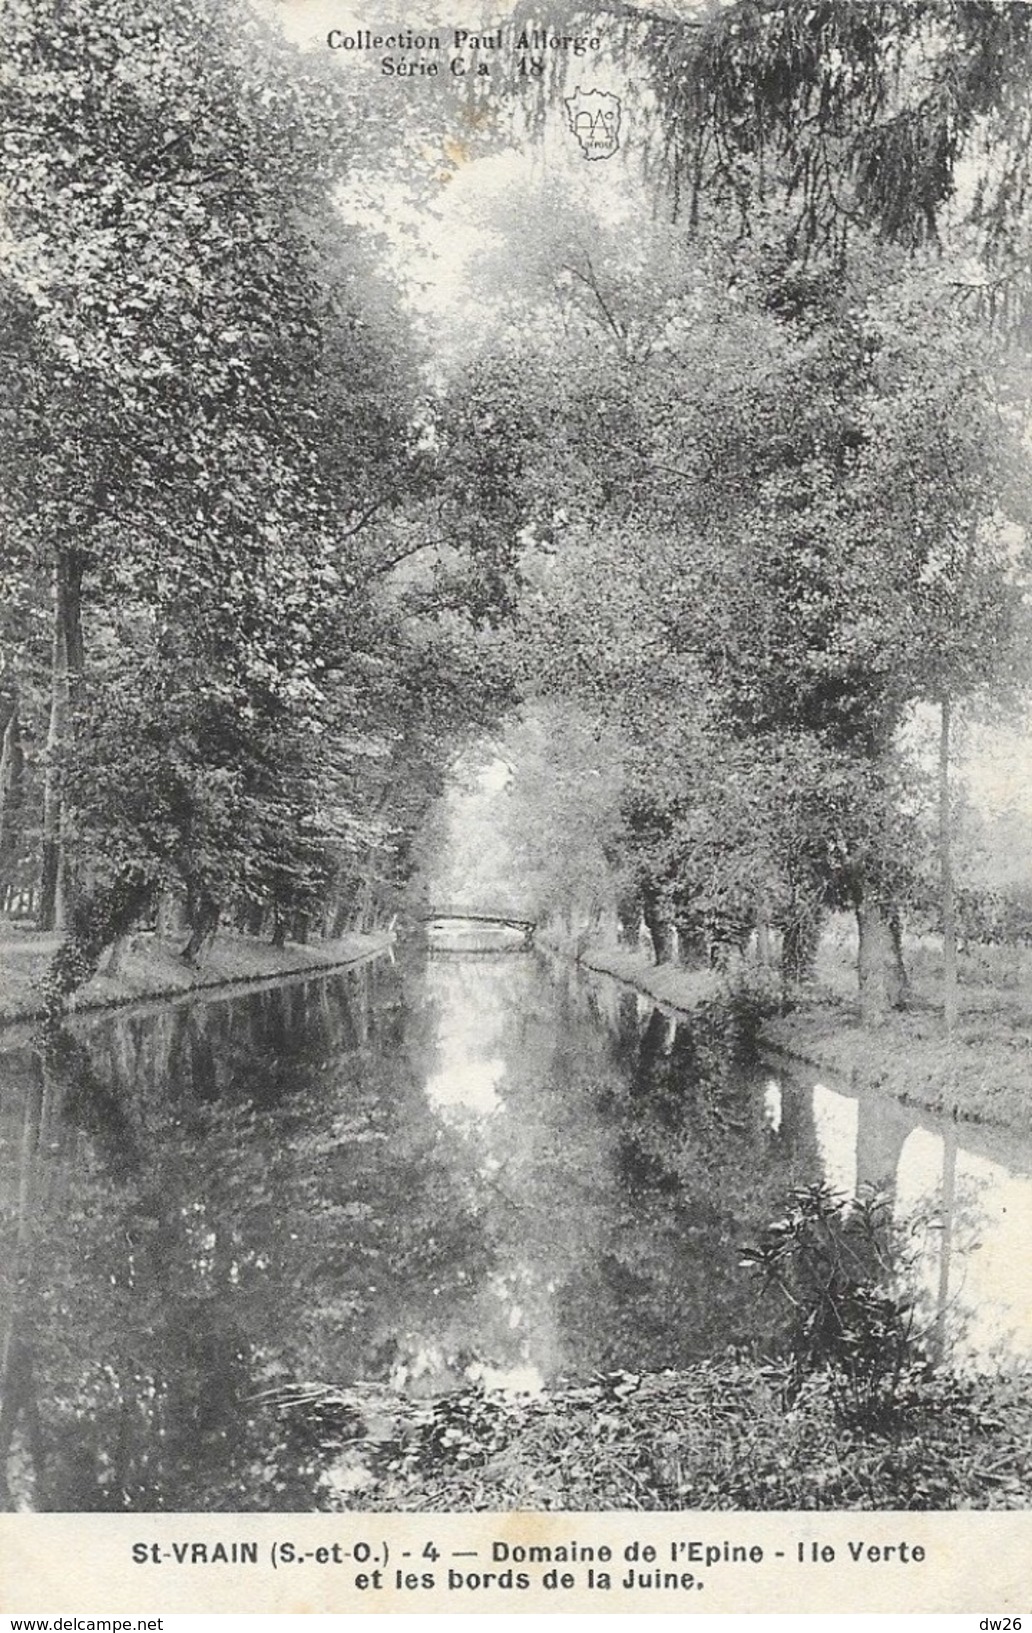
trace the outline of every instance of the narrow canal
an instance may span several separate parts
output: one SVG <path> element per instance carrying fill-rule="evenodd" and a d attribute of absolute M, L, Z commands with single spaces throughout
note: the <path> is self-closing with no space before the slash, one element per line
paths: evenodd
<path fill-rule="evenodd" d="M 526 954 L 480 957 L 409 954 L 332 976 L 78 1021 L 42 1057 L 28 1046 L 1 1052 L 3 1375 L 2 1445 L 7 1505 L 55 1510 L 312 1508 L 330 1500 L 318 1442 L 260 1404 L 264 1392 L 289 1383 L 369 1380 L 422 1395 L 470 1382 L 527 1389 L 600 1370 L 667 1368 L 735 1347 L 776 1347 L 785 1315 L 740 1258 L 797 1186 L 822 1180 L 851 1193 L 867 1183 L 889 1190 L 911 1255 L 921 1320 L 961 1365 L 991 1367 L 1032 1351 L 1032 1320 L 1021 1283 L 1032 1245 L 1032 1152 L 1014 1140 L 935 1124 L 933 1117 L 847 1092 L 737 1053 L 720 1029 L 674 1021 L 606 979 Z"/>

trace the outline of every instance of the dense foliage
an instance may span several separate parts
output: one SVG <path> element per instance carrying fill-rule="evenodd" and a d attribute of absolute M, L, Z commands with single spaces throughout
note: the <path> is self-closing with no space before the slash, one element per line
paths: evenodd
<path fill-rule="evenodd" d="M 198 960 L 222 916 L 278 938 L 386 922 L 413 867 L 413 843 L 462 748 L 520 696 L 525 712 L 504 749 L 515 769 L 507 824 L 538 913 L 647 920 L 658 957 L 725 958 L 737 946 L 779 944 L 786 980 L 806 974 L 824 914 L 848 908 L 859 922 L 861 996 L 870 1015 L 904 998 L 899 925 L 908 907 L 955 941 L 950 722 L 966 701 L 1014 695 L 1022 682 L 1027 586 L 1024 283 L 1028 28 L 1023 8 L 975 5 L 696 6 L 673 18 L 566 7 L 612 32 L 633 85 L 648 180 L 615 162 L 604 192 L 567 172 L 483 191 L 468 273 L 485 315 L 475 328 L 428 324 L 404 216 L 414 200 L 429 222 L 461 160 L 439 168 L 450 93 L 441 87 L 394 118 L 363 81 L 296 47 L 245 4 L 15 4 L 2 22 L 4 580 L 0 864 L 4 906 L 69 932 L 53 974 L 59 999 L 130 925 L 159 916 Z M 466 192 L 477 199 L 477 158 L 533 131 L 534 101 L 560 89 L 555 72 L 520 99 L 464 87 Z M 938 809 L 904 746 L 905 729 L 922 706 L 942 714 Z M 380 236 L 359 230 L 376 194 Z"/>
<path fill-rule="evenodd" d="M 393 567 L 423 541 L 432 523 L 423 506 L 436 481 L 417 355 L 399 297 L 332 203 L 363 108 L 242 6 L 157 4 L 146 11 L 114 0 L 97 7 L 7 7 L 3 26 L 5 223 L 2 453 L 6 510 L 1 848 L 7 904 L 70 931 L 54 975 L 60 990 L 80 981 L 114 937 L 157 907 L 185 918 L 187 957 L 199 957 L 221 914 L 274 933 L 370 924 L 389 912 L 412 834 L 438 786 L 449 743 L 481 716 L 492 689 L 468 635 L 472 596 L 441 613 L 430 596 L 402 601 L 388 593 Z"/>
<path fill-rule="evenodd" d="M 629 184 L 603 207 L 585 187 L 558 202 L 547 183 L 492 212 L 510 259 L 509 343 L 503 359 L 485 353 L 466 367 L 467 394 L 490 403 L 518 456 L 527 542 L 517 629 L 526 723 L 501 746 L 514 768 L 506 820 L 539 913 L 586 926 L 615 910 L 633 940 L 643 914 L 657 956 L 721 961 L 750 943 L 762 959 L 778 947 L 786 982 L 808 974 L 824 918 L 835 909 L 856 914 L 861 1006 L 870 1019 L 906 1001 L 902 918 L 944 933 L 948 1025 L 955 979 L 953 724 L 959 712 L 1013 703 L 1028 681 L 1028 356 L 1020 280 L 1027 212 L 1014 187 L 1024 165 L 1026 20 L 1001 7 L 731 6 L 629 26 L 628 42 L 660 101 L 664 160 L 644 203 Z M 938 798 L 927 759 L 913 752 L 915 725 L 934 711 L 940 720 Z"/>

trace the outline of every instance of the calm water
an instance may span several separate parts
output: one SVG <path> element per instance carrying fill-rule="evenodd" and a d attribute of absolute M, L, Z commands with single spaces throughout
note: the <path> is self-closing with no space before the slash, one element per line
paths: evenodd
<path fill-rule="evenodd" d="M 81 1022 L 42 1057 L 28 1049 L 0 1053 L 4 1401 L 0 1429 L 9 1505 L 57 1509 L 310 1509 L 328 1499 L 318 1441 L 260 1403 L 261 1392 L 282 1383 L 376 1381 L 427 1395 L 473 1380 L 522 1388 L 599 1369 L 663 1368 L 736 1346 L 775 1347 L 783 1314 L 738 1261 L 795 1186 L 823 1177 L 844 1191 L 870 1182 L 890 1189 L 912 1240 L 927 1329 L 964 1364 L 986 1366 L 1032 1351 L 1025 1269 L 1032 1246 L 1032 1161 L 1016 1141 L 937 1127 L 933 1119 L 739 1059 L 717 1032 L 674 1022 L 610 983 L 526 955 L 413 957 L 332 977 Z"/>

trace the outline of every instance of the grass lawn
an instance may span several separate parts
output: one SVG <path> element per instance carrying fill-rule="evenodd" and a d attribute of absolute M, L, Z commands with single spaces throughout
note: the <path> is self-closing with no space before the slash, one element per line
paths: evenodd
<path fill-rule="evenodd" d="M 905 947 L 910 989 L 907 1009 L 891 1015 L 878 1027 L 862 1027 L 858 1016 L 854 955 L 847 937 L 827 937 L 819 955 L 815 981 L 789 1013 L 768 1019 L 761 1030 L 764 1039 L 847 1078 L 857 1087 L 873 1089 L 966 1120 L 1003 1124 L 1027 1130 L 1032 1116 L 1032 948 L 974 946 L 959 959 L 959 1023 L 953 1039 L 946 1038 L 942 1014 L 942 954 L 930 938 Z"/>
<path fill-rule="evenodd" d="M 144 998 L 165 996 L 200 988 L 286 975 L 353 961 L 386 946 L 385 936 L 348 935 L 335 941 L 275 948 L 267 942 L 220 932 L 199 970 L 186 965 L 179 955 L 179 943 L 173 945 L 146 931 L 134 935 L 115 975 L 99 972 L 73 997 L 72 1009 L 107 1007 Z M 0 1026 L 16 1020 L 33 1019 L 43 1013 L 43 978 L 60 937 L 0 923 Z"/>

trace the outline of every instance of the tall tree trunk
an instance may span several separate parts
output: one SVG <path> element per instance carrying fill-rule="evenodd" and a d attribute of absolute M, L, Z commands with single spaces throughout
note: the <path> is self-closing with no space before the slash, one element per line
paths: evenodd
<path fill-rule="evenodd" d="M 85 658 L 82 616 L 82 584 L 85 566 L 85 557 L 80 551 L 70 550 L 61 552 L 58 569 L 61 597 L 61 608 L 64 627 L 68 679 L 73 704 L 77 687 L 83 675 Z"/>
<path fill-rule="evenodd" d="M 182 934 L 184 929 L 184 912 L 181 897 L 171 890 L 165 889 L 159 899 L 156 922 L 156 933 L 159 939 L 172 940 Z"/>
<path fill-rule="evenodd" d="M 18 697 L 14 696 L 0 743 L 0 878 L 11 868 L 17 857 L 20 820 L 24 790 L 24 754 L 22 749 Z"/>
<path fill-rule="evenodd" d="M 368 933 L 374 905 L 372 880 L 367 872 L 362 876 L 355 902 L 351 928 L 356 932 L 362 934 Z"/>
<path fill-rule="evenodd" d="M 618 946 L 637 948 L 641 911 L 638 896 L 625 894 L 618 899 L 616 907 L 616 938 Z"/>
<path fill-rule="evenodd" d="M 181 955 L 186 963 L 195 967 L 200 964 L 203 956 L 213 939 L 218 927 L 220 912 L 219 904 L 205 891 L 188 890 L 187 912 L 190 933 Z"/>
<path fill-rule="evenodd" d="M 39 927 L 48 930 L 60 927 L 63 921 L 64 865 L 62 838 L 63 810 L 62 785 L 62 759 L 69 749 L 74 700 L 84 663 L 81 599 L 84 559 L 78 551 L 58 550 L 54 567 L 50 713 L 46 746 L 41 857 Z"/>
<path fill-rule="evenodd" d="M 952 817 L 950 795 L 951 706 L 948 696 L 944 695 L 941 701 L 941 717 L 938 773 L 939 791 L 939 836 L 943 971 L 944 1024 L 947 1036 L 952 1036 L 956 1029 L 958 1014 L 957 934 L 952 852 Z"/>
<path fill-rule="evenodd" d="M 781 972 L 784 985 L 802 985 L 814 977 L 822 929 L 822 914 L 819 908 L 805 891 L 798 891 L 794 895 L 783 926 L 781 950 Z"/>
<path fill-rule="evenodd" d="M 661 906 L 658 892 L 653 886 L 645 886 L 642 892 L 643 914 L 646 926 L 652 938 L 656 965 L 660 965 L 671 962 L 673 957 L 673 924 L 671 919 Z"/>
<path fill-rule="evenodd" d="M 62 1012 L 69 996 L 97 970 L 105 950 L 134 927 L 153 908 L 154 886 L 142 873 L 124 870 L 111 884 L 80 891 L 70 900 L 66 933 L 51 962 L 46 979 L 48 1012 L 56 1017 Z"/>
<path fill-rule="evenodd" d="M 349 903 L 342 888 L 338 896 L 332 918 L 329 934 L 330 938 L 336 940 L 343 936 L 348 927 Z"/>
<path fill-rule="evenodd" d="M 861 1018 L 864 1024 L 876 1024 L 885 1018 L 890 1010 L 901 1007 L 904 998 L 897 947 L 894 943 L 890 917 L 872 897 L 861 897 L 856 907 L 859 936 L 858 957 L 858 982 Z"/>
<path fill-rule="evenodd" d="M 771 938 L 771 923 L 769 909 L 762 893 L 757 900 L 756 913 L 756 962 L 761 967 L 769 967 L 773 961 Z"/>
<path fill-rule="evenodd" d="M 676 926 L 677 932 L 679 961 L 682 966 L 690 970 L 706 969 L 709 965 L 709 955 L 705 932 L 696 924 L 688 924 L 681 921 Z"/>
<path fill-rule="evenodd" d="M 50 711 L 45 756 L 40 885 L 39 925 L 44 931 L 56 928 L 60 921 L 62 906 L 60 899 L 61 847 L 60 834 L 62 805 L 60 787 L 61 771 L 59 757 L 66 733 L 68 709 L 68 683 L 65 632 L 61 607 L 60 568 L 56 564 L 54 573 Z"/>
<path fill-rule="evenodd" d="M 902 916 L 898 908 L 894 906 L 887 914 L 895 974 L 895 994 L 894 1007 L 901 1009 L 906 1007 L 909 996 L 909 979 L 905 965 L 903 943 L 903 925 Z"/>

